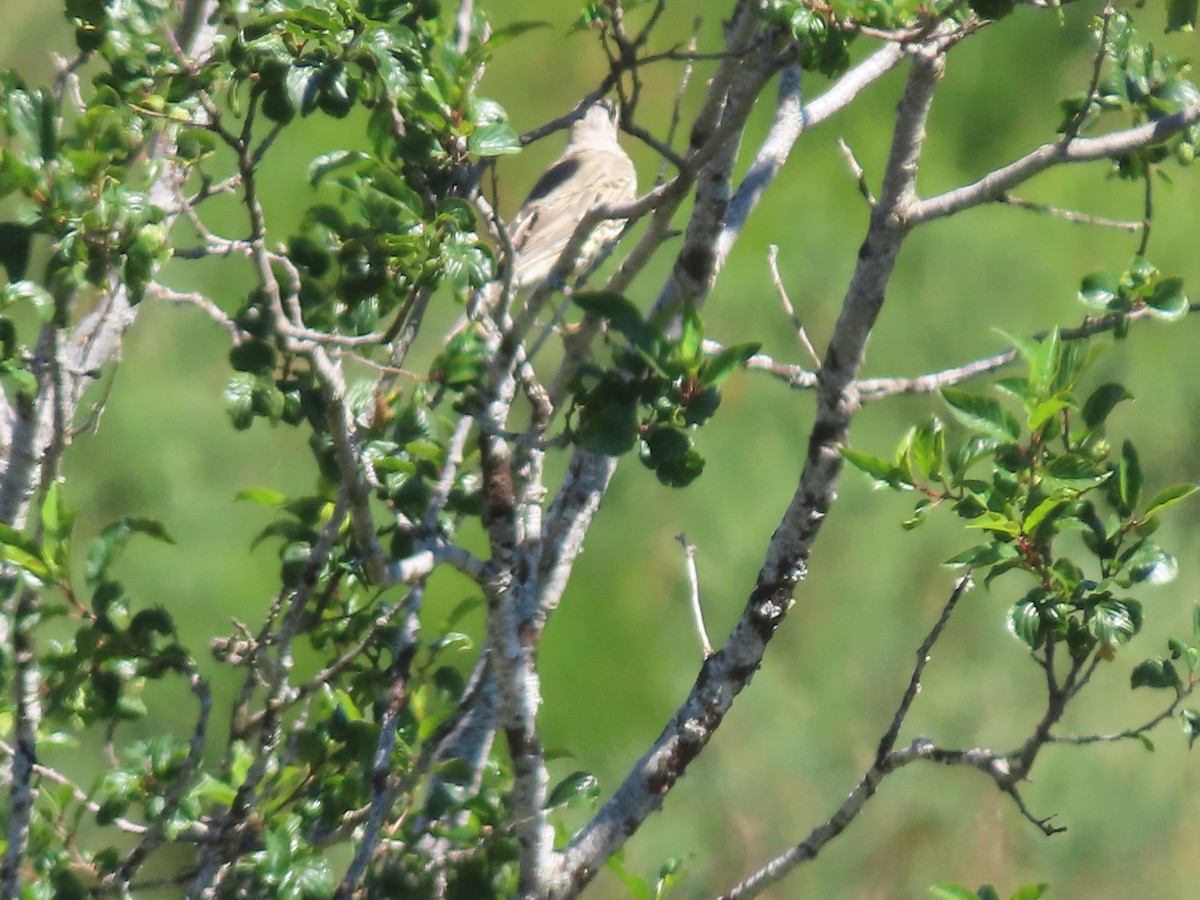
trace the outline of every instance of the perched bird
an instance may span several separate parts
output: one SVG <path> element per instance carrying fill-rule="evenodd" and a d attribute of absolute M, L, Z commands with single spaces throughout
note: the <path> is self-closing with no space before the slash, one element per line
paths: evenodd
<path fill-rule="evenodd" d="M 533 285 L 547 277 L 583 216 L 597 206 L 623 204 L 636 196 L 636 171 L 630 158 L 618 142 L 617 107 L 611 100 L 602 100 L 592 106 L 571 127 L 567 146 L 561 157 L 542 175 L 508 227 L 508 234 L 514 249 L 513 282 L 517 288 Z M 608 220 L 599 224 L 587 238 L 571 272 L 584 272 L 622 232 L 624 221 Z"/>

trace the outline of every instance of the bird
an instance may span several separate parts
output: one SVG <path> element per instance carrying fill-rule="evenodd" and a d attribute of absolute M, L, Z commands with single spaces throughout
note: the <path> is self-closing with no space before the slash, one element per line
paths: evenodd
<path fill-rule="evenodd" d="M 507 231 L 513 250 L 513 286 L 519 288 L 536 285 L 548 276 L 582 218 L 590 211 L 602 205 L 619 205 L 633 200 L 636 195 L 636 168 L 618 140 L 618 108 L 612 100 L 604 99 L 593 104 L 571 125 L 567 146 L 563 153 L 538 180 L 527 199 L 510 222 Z M 582 274 L 606 252 L 624 229 L 624 221 L 616 219 L 600 222 L 587 238 L 570 274 Z"/>

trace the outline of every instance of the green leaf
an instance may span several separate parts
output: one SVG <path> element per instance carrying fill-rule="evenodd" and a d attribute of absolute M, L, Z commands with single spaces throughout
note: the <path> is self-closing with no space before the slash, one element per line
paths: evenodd
<path fill-rule="evenodd" d="M 1039 345 L 1030 363 L 1028 382 L 1032 398 L 1043 398 L 1055 382 L 1061 350 L 1061 341 L 1058 329 L 1054 328 L 1050 333 Z"/>
<path fill-rule="evenodd" d="M 714 386 L 719 385 L 735 372 L 745 367 L 750 359 L 761 349 L 761 343 L 745 343 L 724 348 L 718 353 L 705 361 L 700 373 L 700 379 L 703 384 Z"/>
<path fill-rule="evenodd" d="M 27 302 L 32 306 L 38 317 L 43 322 L 48 322 L 54 317 L 55 305 L 53 295 L 39 283 L 28 280 L 18 280 L 10 282 L 0 290 L 0 305 L 5 307 L 21 301 Z"/>
<path fill-rule="evenodd" d="M 681 319 L 681 333 L 678 342 L 678 357 L 684 368 L 686 374 L 698 374 L 702 361 L 703 323 L 694 307 L 689 305 Z"/>
<path fill-rule="evenodd" d="M 287 500 L 285 495 L 277 491 L 265 488 L 249 488 L 238 491 L 234 497 L 235 501 L 245 501 L 265 506 L 276 507 L 282 506 Z"/>
<path fill-rule="evenodd" d="M 1162 279 L 1157 282 L 1151 296 L 1146 300 L 1151 316 L 1168 321 L 1176 321 L 1189 313 L 1190 303 L 1189 299 L 1184 291 L 1182 278 L 1171 277 Z"/>
<path fill-rule="evenodd" d="M 1042 643 L 1041 631 L 1042 627 L 1041 613 L 1036 604 L 1031 600 L 1027 598 L 1017 602 L 1011 607 L 1007 619 L 1008 628 L 1015 636 L 1032 649 L 1037 649 Z"/>
<path fill-rule="evenodd" d="M 1035 532 L 1039 525 L 1066 503 L 1070 502 L 1071 497 L 1056 493 L 1047 498 L 1037 505 L 1025 518 L 1022 524 L 1023 531 L 1030 536 Z"/>
<path fill-rule="evenodd" d="M 37 578 L 44 581 L 49 579 L 50 567 L 44 556 L 44 551 L 41 545 L 10 526 L 0 523 L 0 558 L 12 563 L 28 572 Z"/>
<path fill-rule="evenodd" d="M 1111 646 L 1126 644 L 1140 628 L 1140 606 L 1133 601 L 1100 600 L 1093 609 L 1093 614 L 1088 622 L 1089 630 L 1098 640 Z"/>
<path fill-rule="evenodd" d="M 550 792 L 547 804 L 549 808 L 564 807 L 594 806 L 600 795 L 599 780 L 591 773 L 578 771 L 569 775 L 557 784 Z"/>
<path fill-rule="evenodd" d="M 1120 280 L 1116 274 L 1108 271 L 1102 271 L 1089 274 L 1082 279 L 1078 297 L 1087 306 L 1098 309 L 1107 309 L 1110 303 L 1118 297 L 1120 290 Z"/>
<path fill-rule="evenodd" d="M 1174 580 L 1179 573 L 1179 564 L 1177 559 L 1157 545 L 1149 542 L 1140 547 L 1128 560 L 1128 585 L 1143 583 L 1154 585 L 1166 584 Z"/>
<path fill-rule="evenodd" d="M 1019 524 L 1003 514 L 989 510 L 974 518 L 968 520 L 965 527 L 973 529 L 982 529 L 1013 536 L 1020 534 L 1022 530 Z"/>
<path fill-rule="evenodd" d="M 1196 493 L 1200 488 L 1195 484 L 1178 484 L 1160 490 L 1149 502 L 1142 518 L 1148 518 L 1164 509 L 1177 503 Z"/>
<path fill-rule="evenodd" d="M 315 187 L 328 175 L 341 169 L 354 166 L 361 161 L 371 159 L 370 155 L 362 151 L 352 150 L 339 150 L 319 156 L 310 163 L 307 174 L 310 185 Z"/>
<path fill-rule="evenodd" d="M 929 890 L 930 895 L 938 900 L 978 900 L 977 893 L 959 884 L 947 883 L 931 886 Z"/>
<path fill-rule="evenodd" d="M 230 379 L 223 393 L 225 409 L 235 429 L 240 430 L 246 430 L 252 425 L 254 417 L 254 394 L 256 383 L 254 376 L 244 372 L 239 372 Z"/>
<path fill-rule="evenodd" d="M 1167 33 L 1178 31 L 1190 32 L 1195 28 L 1198 10 L 1198 0 L 1167 0 L 1167 21 L 1165 29 Z"/>
<path fill-rule="evenodd" d="M 1180 709 L 1179 718 L 1188 741 L 1188 745 L 1189 749 L 1193 746 L 1195 741 L 1200 734 L 1200 713 L 1193 709 L 1189 708 Z"/>
<path fill-rule="evenodd" d="M 1019 550 L 1011 543 L 992 543 L 978 545 L 960 553 L 945 561 L 943 565 L 950 567 L 959 567 L 980 568 L 1018 558 L 1020 554 Z"/>
<path fill-rule="evenodd" d="M 846 462 L 868 475 L 872 480 L 875 487 L 891 487 L 898 490 L 904 485 L 911 487 L 911 482 L 904 482 L 900 470 L 889 462 L 881 458 L 846 447 L 842 447 L 840 451 Z"/>
<path fill-rule="evenodd" d="M 1117 508 L 1123 516 L 1130 516 L 1140 500 L 1143 483 L 1143 477 L 1136 449 L 1130 440 L 1124 440 L 1122 447 L 1122 456 L 1118 465 L 1116 485 L 1117 495 Z"/>
<path fill-rule="evenodd" d="M 572 296 L 573 302 L 587 313 L 610 322 L 610 326 L 624 337 L 651 362 L 656 362 L 661 335 L 645 321 L 638 307 L 622 295 L 611 292 L 582 292 Z"/>
<path fill-rule="evenodd" d="M 1171 688 L 1176 690 L 1181 684 L 1179 676 L 1174 665 L 1170 660 L 1160 657 L 1156 657 L 1139 663 L 1132 671 L 1130 678 L 1131 689 L 1142 687 L 1157 689 Z"/>
<path fill-rule="evenodd" d="M 996 400 L 952 388 L 943 388 L 941 394 L 956 418 L 963 424 L 974 431 L 1004 442 L 1014 442 L 1020 437 L 1021 429 L 1015 417 Z"/>
<path fill-rule="evenodd" d="M 1103 424 L 1114 407 L 1122 401 L 1134 399 L 1132 394 L 1122 384 L 1110 382 L 1100 386 L 1091 394 L 1085 403 L 1082 412 L 1083 419 L 1088 428 L 1093 430 Z"/>
<path fill-rule="evenodd" d="M 101 582 L 107 580 L 108 571 L 132 536 L 136 534 L 141 534 L 160 542 L 174 545 L 174 541 L 161 523 L 154 519 L 138 517 L 127 517 L 118 520 L 105 527 L 93 542 L 88 554 L 85 571 L 85 582 L 89 588 L 94 590 Z"/>

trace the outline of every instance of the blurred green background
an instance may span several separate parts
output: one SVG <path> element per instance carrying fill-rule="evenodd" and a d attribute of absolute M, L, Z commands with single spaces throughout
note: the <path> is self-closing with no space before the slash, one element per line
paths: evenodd
<path fill-rule="evenodd" d="M 939 564 L 972 541 L 944 515 L 912 534 L 900 530 L 910 500 L 874 491 L 851 471 L 813 553 L 810 575 L 751 689 L 741 697 L 709 748 L 627 847 L 626 867 L 651 878 L 668 857 L 686 857 L 679 896 L 700 897 L 726 888 L 827 818 L 868 765 L 908 678 L 916 648 L 951 588 L 953 575 Z M 733 380 L 717 418 L 698 437 L 709 468 L 686 492 L 663 488 L 633 459 L 624 462 L 542 648 L 544 743 L 572 754 L 553 763 L 556 777 L 580 768 L 597 774 L 606 796 L 666 722 L 694 679 L 701 658 L 687 608 L 679 531 L 697 546 L 702 595 L 712 637 L 719 642 L 735 621 L 802 464 L 813 401 L 759 375 Z M 979 773 L 916 765 L 892 777 L 847 833 L 769 897 L 917 898 L 935 881 L 994 882 L 1004 895 L 1026 882 L 1049 881 L 1055 898 L 1189 897 L 1200 869 L 1200 776 L 1178 728 L 1170 723 L 1155 735 L 1156 754 L 1134 743 L 1046 750 L 1024 795 L 1031 808 L 1070 830 L 1046 839 Z M 234 433 L 222 409 L 227 336 L 195 310 L 148 303 L 129 337 L 98 435 L 82 435 L 70 450 L 68 496 L 81 510 L 81 538 L 121 515 L 149 515 L 164 521 L 179 545 L 132 544 L 119 570 L 135 597 L 170 608 L 198 653 L 235 618 L 259 621 L 276 586 L 274 548 L 247 549 L 269 512 L 233 502 L 234 492 L 253 485 L 303 493 L 315 477 L 301 434 L 284 427 Z M 870 350 L 867 375 L 910 375 L 1004 348 L 995 327 L 1019 334 L 1080 321 L 1085 310 L 1073 299 L 1081 274 L 1127 265 L 1137 238 L 998 207 L 976 210 L 920 230 L 906 245 Z M 818 347 L 830 333 L 868 215 L 834 142 L 844 136 L 877 185 L 902 76 L 893 72 L 842 114 L 806 135 L 739 242 L 704 312 L 708 334 L 726 343 L 759 339 L 780 360 L 803 360 L 769 280 L 767 246 L 777 242 L 783 279 Z M 954 49 L 932 116 L 919 186 L 926 195 L 963 183 L 1053 137 L 1060 98 L 1085 87 L 1091 64 L 1086 25 L 1099 3 L 1068 6 L 1065 24 L 1027 8 Z M 1003 626 L 1005 609 L 1025 587 L 1015 579 L 971 592 L 935 653 L 902 741 L 923 733 L 948 746 L 1012 747 L 1028 733 L 1041 698 L 1033 667 Z M 1110 436 L 1138 435 L 1149 491 L 1200 474 L 1200 319 L 1174 325 L 1144 324 L 1105 355 L 1094 378 L 1123 380 L 1138 398 L 1113 416 Z M 478 3 L 497 26 L 535 15 L 551 23 L 500 49 L 481 86 L 523 131 L 566 111 L 605 71 L 593 36 L 568 33 L 578 1 Z M 1063 730 L 1081 733 L 1118 730 L 1151 718 L 1163 698 L 1127 689 L 1129 669 L 1189 627 L 1200 571 L 1200 502 L 1174 510 L 1160 535 L 1183 563 L 1177 583 L 1145 592 L 1147 632 L 1105 669 Z M 1158 184 L 1150 259 L 1200 293 L 1196 232 L 1200 174 L 1169 167 L 1175 185 Z M 283 238 L 310 197 L 303 175 L 310 158 L 344 141 L 349 124 L 315 121 L 271 151 L 265 197 L 275 236 Z M 48 52 L 71 41 L 55 2 L 3 0 L 0 63 L 44 80 L 52 71 Z M 1104 164 L 1051 172 L 1018 191 L 1031 199 L 1129 219 L 1140 217 L 1141 187 L 1107 180 Z M 930 399 L 900 399 L 872 405 L 855 422 L 853 445 L 886 456 L 910 421 L 939 406 Z M 242 262 L 172 263 L 164 279 L 178 288 L 201 288 L 227 310 L 238 306 L 250 279 Z M 499 165 L 502 206 L 510 214 L 563 143 L 560 134 Z M 652 48 L 682 42 L 699 14 L 711 47 L 728 5 L 672 1 Z M 642 124 L 662 134 L 680 70 L 664 64 L 648 72 Z M 648 307 L 672 262 L 667 252 L 632 287 L 630 298 Z M 428 609 L 431 626 L 470 590 L 468 584 L 446 576 Z M 658 168 L 654 155 L 626 136 L 645 186 Z M 769 120 L 768 93 L 743 145 L 749 159 Z M 147 728 L 189 728 L 190 707 L 181 703 L 176 723 L 161 709 Z M 596 897 L 628 896 L 607 872 L 596 881 Z M 1161 32 L 1163 13 L 1156 7 L 1137 14 L 1147 33 Z M 1184 55 L 1195 50 L 1194 34 L 1161 41 Z M 232 236 L 245 229 L 230 209 L 217 222 Z M 697 70 L 686 103 L 698 102 L 707 70 Z M 817 95 L 827 82 L 810 75 L 805 95 Z M 430 331 L 421 364 L 440 338 Z"/>

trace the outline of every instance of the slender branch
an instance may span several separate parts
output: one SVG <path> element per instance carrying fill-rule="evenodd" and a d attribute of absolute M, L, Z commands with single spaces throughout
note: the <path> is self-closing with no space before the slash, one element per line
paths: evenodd
<path fill-rule="evenodd" d="M 1017 160 L 993 171 L 972 183 L 914 204 L 907 214 L 906 222 L 911 228 L 935 219 L 952 215 L 983 203 L 997 200 L 1010 190 L 1046 170 L 1061 164 L 1086 162 L 1117 157 L 1164 141 L 1200 121 L 1200 101 L 1176 112 L 1137 126 L 1096 137 L 1078 138 L 1045 144 Z"/>

